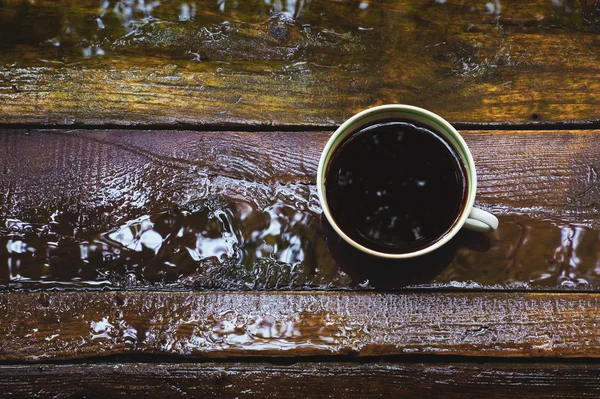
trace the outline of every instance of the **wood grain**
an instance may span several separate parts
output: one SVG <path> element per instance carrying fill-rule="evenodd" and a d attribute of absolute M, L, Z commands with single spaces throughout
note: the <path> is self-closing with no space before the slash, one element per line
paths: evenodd
<path fill-rule="evenodd" d="M 479 180 L 477 205 L 500 215 L 501 229 L 488 236 L 461 234 L 440 254 L 410 264 L 377 262 L 344 245 L 320 220 L 321 210 L 315 186 L 318 158 L 331 132 L 213 132 L 129 130 L 33 130 L 20 129 L 0 131 L 0 288 L 88 287 L 247 290 L 252 289 L 376 289 L 395 290 L 408 286 L 501 289 L 599 289 L 600 275 L 597 269 L 600 191 L 599 186 L 600 151 L 599 130 L 549 131 L 506 130 L 468 131 L 462 132 L 475 157 Z M 222 210 L 229 213 L 243 258 L 201 260 L 187 255 L 206 226 L 225 247 L 232 246 L 224 231 L 209 227 L 201 209 Z M 152 232 L 162 241 L 160 254 L 110 239 L 109 234 L 130 229 L 138 240 L 146 222 L 159 226 Z M 268 234 L 280 248 L 270 255 L 252 255 Z M 290 257 L 284 248 L 297 247 L 297 255 Z M 187 229 L 184 238 L 175 238 L 183 226 Z"/>
<path fill-rule="evenodd" d="M 272 125 L 335 126 L 360 109 L 384 103 L 409 103 L 427 108 L 454 122 L 478 123 L 489 122 L 534 123 L 564 121 L 597 122 L 600 33 L 600 17 L 593 1 L 558 3 L 542 0 L 490 2 L 485 1 L 409 2 L 371 2 L 361 9 L 358 0 L 334 3 L 305 2 L 303 8 L 271 10 L 261 1 L 249 1 L 236 7 L 229 2 L 222 11 L 217 1 L 196 1 L 195 17 L 186 19 L 177 1 L 149 9 L 131 9 L 131 16 L 113 4 L 99 10 L 97 1 L 4 0 L 0 9 L 0 22 L 2 38 L 0 61 L 0 124 L 80 125 L 141 125 L 164 126 L 197 125 Z"/>
<path fill-rule="evenodd" d="M 244 199 L 264 206 L 274 198 L 292 195 L 293 199 L 316 212 L 320 212 L 315 186 L 319 154 L 332 132 L 224 132 L 109 130 L 31 130 L 0 130 L 0 217 L 21 219 L 30 223 L 48 223 L 53 212 L 71 212 L 87 216 L 79 219 L 77 225 L 78 231 L 85 232 L 110 228 L 159 208 L 166 209 L 215 196 Z M 532 217 L 553 218 L 596 228 L 600 226 L 598 215 L 600 208 L 600 157 L 599 130 L 547 131 L 491 130 L 487 131 L 463 131 L 464 136 L 475 158 L 478 176 L 477 205 L 500 214 L 522 213 Z"/>
<path fill-rule="evenodd" d="M 360 357 L 411 354 L 457 355 L 511 357 L 600 357 L 597 327 L 599 322 L 600 294 L 514 293 L 408 293 L 402 294 L 368 293 L 296 293 L 140 292 L 88 292 L 6 293 L 0 296 L 0 361 L 34 361 L 71 359 L 123 354 L 158 354 L 201 358 L 327 356 L 351 355 Z"/>
<path fill-rule="evenodd" d="M 185 396 L 211 398 L 305 398 L 309 391 L 312 398 L 342 397 L 347 398 L 424 398 L 433 397 L 456 398 L 522 398 L 528 396 L 539 398 L 576 398 L 597 397 L 600 392 L 597 376 L 599 369 L 597 364 L 525 363 L 402 363 L 361 364 L 324 362 L 287 365 L 232 363 L 213 363 L 155 364 L 133 363 L 15 366 L 0 366 L 0 397 L 61 398 L 83 397 L 136 398 L 140 397 L 168 398 Z"/>
<path fill-rule="evenodd" d="M 80 232 L 98 230 L 140 216 L 157 208 L 171 209 L 175 206 L 196 202 L 212 197 L 222 196 L 249 200 L 263 205 L 284 193 L 295 197 L 305 205 L 316 200 L 314 185 L 316 169 L 320 152 L 330 133 L 230 132 L 154 131 L 98 130 L 89 131 L 73 130 L 40 131 L 31 130 L 5 130 L 0 132 L 0 188 L 0 212 L 2 217 L 47 223 L 55 211 L 84 215 L 76 225 Z"/>

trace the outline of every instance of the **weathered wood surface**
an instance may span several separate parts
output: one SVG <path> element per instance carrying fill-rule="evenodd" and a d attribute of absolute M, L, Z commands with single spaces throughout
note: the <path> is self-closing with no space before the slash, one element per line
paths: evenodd
<path fill-rule="evenodd" d="M 184 396 L 210 398 L 304 398 L 308 396 L 316 398 L 342 397 L 347 398 L 483 398 L 575 398 L 598 397 L 600 393 L 600 383 L 597 377 L 600 370 L 598 364 L 522 363 L 431 363 L 386 363 L 370 364 L 330 363 L 324 362 L 287 365 L 233 363 L 175 364 L 154 364 L 134 363 L 15 366 L 10 365 L 0 366 L 0 397 L 61 398 L 122 398 L 168 398 Z"/>
<path fill-rule="evenodd" d="M 221 195 L 263 203 L 275 195 L 275 187 L 288 187 L 291 192 L 298 192 L 295 199 L 318 209 L 315 196 L 316 170 L 320 154 L 331 132 L 235 132 L 84 130 L 48 130 L 18 129 L 0 131 L 0 187 L 0 215 L 36 222 L 46 222 L 56 210 L 77 212 L 85 216 L 78 228 L 83 231 L 113 227 L 115 222 L 135 218 L 163 203 L 168 206 L 203 199 L 208 195 Z M 478 176 L 478 205 L 498 213 L 521 213 L 538 217 L 554 217 L 599 228 L 600 179 L 597 172 L 600 167 L 600 130 L 544 131 L 492 130 L 462 132 L 475 158 Z M 99 213 L 99 209 L 108 214 L 98 219 L 89 218 L 90 214 Z M 262 188 L 248 192 L 250 186 Z"/>
<path fill-rule="evenodd" d="M 407 293 L 403 294 L 369 293 L 256 293 L 65 292 L 47 293 L 5 293 L 0 296 L 0 361 L 36 361 L 74 359 L 123 354 L 157 354 L 204 358 L 248 357 L 296 357 L 321 355 L 384 356 L 388 355 L 421 354 L 513 357 L 600 357 L 600 342 L 597 331 L 600 320 L 600 294 L 522 293 Z"/>
<path fill-rule="evenodd" d="M 194 2 L 194 10 L 180 2 L 150 3 L 105 2 L 101 8 L 98 1 L 6 0 L 0 1 L 0 124 L 185 125 L 214 124 L 334 126 L 361 109 L 383 103 L 407 103 L 425 107 L 456 123 L 515 122 L 598 121 L 600 58 L 600 15 L 594 0 L 559 2 L 540 0 L 489 2 L 485 0 L 469 2 L 454 0 L 443 2 L 413 0 L 401 3 L 348 1 L 338 2 L 315 1 L 297 2 L 292 10 L 278 2 L 269 7 L 262 1 L 229 2 L 208 0 Z"/>
<path fill-rule="evenodd" d="M 413 264 L 376 263 L 339 244 L 321 225 L 320 208 L 314 184 L 319 155 L 331 132 L 222 132 L 110 130 L 2 130 L 0 137 L 0 256 L 3 260 L 0 276 L 1 287 L 46 287 L 53 283 L 74 286 L 106 285 L 120 287 L 248 289 L 310 289 L 363 288 L 396 289 L 409 285 L 531 289 L 548 288 L 596 289 L 600 284 L 596 263 L 600 252 L 598 241 L 600 189 L 597 171 L 600 166 L 600 130 L 547 131 L 463 131 L 476 160 L 479 182 L 477 205 L 501 215 L 501 228 L 491 236 L 464 235 L 444 254 Z M 228 231 L 237 237 L 235 243 L 254 253 L 253 241 L 277 242 L 280 249 L 272 252 L 272 262 L 256 261 L 247 253 L 242 261 L 201 261 L 187 254 L 205 228 L 213 231 L 225 247 L 232 246 Z M 206 209 L 226 212 L 231 227 L 211 228 L 201 210 Z M 163 240 L 161 252 L 145 250 L 136 243 L 146 230 Z M 109 234 L 130 231 L 133 235 L 114 241 Z M 427 270 L 424 275 L 406 274 L 405 269 Z M 181 228 L 188 229 L 181 240 L 177 238 Z M 292 258 L 286 248 L 296 248 Z"/>

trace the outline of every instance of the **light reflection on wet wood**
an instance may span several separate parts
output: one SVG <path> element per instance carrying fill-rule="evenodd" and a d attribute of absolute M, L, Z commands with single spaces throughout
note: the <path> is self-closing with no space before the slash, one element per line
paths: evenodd
<path fill-rule="evenodd" d="M 101 229 L 114 224 L 116 220 L 132 219 L 153 209 L 157 203 L 178 204 L 203 197 L 208 181 L 215 178 L 230 179 L 240 187 L 229 186 L 231 192 L 247 189 L 249 181 L 261 185 L 288 185 L 314 186 L 319 155 L 331 132 L 200 132 L 184 131 L 68 130 L 41 131 L 29 130 L 4 130 L 0 137 L 1 165 L 4 169 L 0 182 L 6 189 L 0 195 L 0 210 L 5 217 L 28 219 L 32 222 L 47 222 L 55 209 L 75 209 L 85 214 L 100 206 L 105 207 L 110 216 L 106 222 L 96 222 L 95 227 Z M 549 131 L 501 131 L 462 131 L 476 161 L 478 176 L 478 205 L 501 214 L 520 213 L 534 217 L 551 218 L 598 227 L 597 217 L 600 185 L 597 172 L 600 160 L 599 130 Z M 262 202 L 252 197 L 257 194 L 245 193 L 253 200 Z"/>
<path fill-rule="evenodd" d="M 600 357 L 600 345 L 596 337 L 600 299 L 598 294 L 489 293 L 408 293 L 402 294 L 337 292 L 331 293 L 241 293 L 75 292 L 7 293 L 0 296 L 0 361 L 34 361 L 84 358 L 121 354 L 157 354 L 209 358 L 268 356 L 284 357 L 326 355 L 381 356 L 419 353 L 424 354 L 512 357 Z"/>
<path fill-rule="evenodd" d="M 56 283 L 78 288 L 92 286 L 217 289 L 399 289 L 407 286 L 512 289 L 596 289 L 600 286 L 597 241 L 599 195 L 597 170 L 600 159 L 599 131 L 463 131 L 476 160 L 479 180 L 477 205 L 501 215 L 501 228 L 491 236 L 462 234 L 440 257 L 423 259 L 417 269 L 428 273 L 405 273 L 406 265 L 382 263 L 339 245 L 321 224 L 320 209 L 314 184 L 319 155 L 331 132 L 219 132 L 100 130 L 4 130 L 0 136 L 0 185 L 5 188 L 0 194 L 0 207 L 3 267 L 0 273 L 0 283 L 7 287 L 47 287 Z M 207 211 L 225 211 L 231 227 L 209 227 L 226 249 L 245 239 L 243 259 L 197 261 L 188 251 L 196 246 L 196 234 L 207 227 Z M 146 229 L 164 243 L 160 254 L 111 239 L 115 251 L 99 248 L 109 235 L 134 231 L 129 239 L 139 240 Z M 258 248 L 251 243 L 263 239 L 272 222 L 277 235 L 267 239 L 280 245 L 267 260 L 254 262 Z M 302 243 L 295 256 L 283 256 L 295 236 Z M 184 225 L 190 231 L 182 240 L 172 239 Z M 223 235 L 232 232 L 235 243 Z M 214 256 L 236 254 L 221 251 Z"/>

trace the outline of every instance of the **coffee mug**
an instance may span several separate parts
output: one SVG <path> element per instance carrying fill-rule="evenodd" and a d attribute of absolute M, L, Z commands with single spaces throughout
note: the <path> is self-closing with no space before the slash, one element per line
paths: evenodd
<path fill-rule="evenodd" d="M 429 111 L 415 106 L 396 104 L 378 106 L 365 110 L 353 116 L 341 125 L 330 138 L 323 151 L 320 159 L 317 178 L 318 194 L 324 214 L 335 231 L 349 244 L 366 253 L 379 257 L 397 259 L 416 257 L 433 251 L 442 246 L 455 236 L 461 228 L 482 232 L 490 232 L 498 228 L 498 219 L 493 215 L 474 206 L 477 184 L 475 164 L 471 153 L 464 140 L 452 125 L 441 117 Z M 462 203 L 462 208 L 453 225 L 440 238 L 425 247 L 409 252 L 393 253 L 367 247 L 349 236 L 339 225 L 336 221 L 327 198 L 326 181 L 327 171 L 333 156 L 348 139 L 360 131 L 383 121 L 399 121 L 417 124 L 430 130 L 450 145 L 454 154 L 462 164 L 466 181 L 464 185 L 466 198 Z M 352 197 L 347 201 L 353 201 Z"/>

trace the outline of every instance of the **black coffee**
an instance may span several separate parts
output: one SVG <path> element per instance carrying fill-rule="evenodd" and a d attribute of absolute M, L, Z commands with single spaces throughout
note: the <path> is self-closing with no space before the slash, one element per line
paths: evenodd
<path fill-rule="evenodd" d="M 451 229 L 459 217 L 467 196 L 467 180 L 465 167 L 449 143 L 439 135 L 428 128 L 410 122 L 394 121 L 386 121 L 363 128 L 345 139 L 335 152 L 327 169 L 325 179 L 326 196 L 333 218 L 341 229 L 356 242 L 373 250 L 390 253 L 406 253 L 421 249 L 439 240 Z"/>

